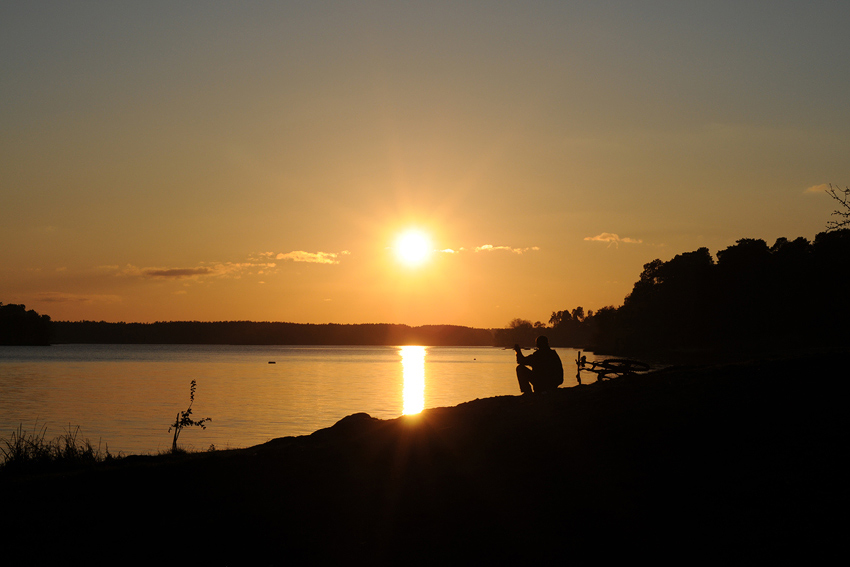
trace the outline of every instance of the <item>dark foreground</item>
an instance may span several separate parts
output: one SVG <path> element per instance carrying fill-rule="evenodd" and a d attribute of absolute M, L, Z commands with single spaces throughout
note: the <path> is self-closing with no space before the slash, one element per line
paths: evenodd
<path fill-rule="evenodd" d="M 277 439 L 253 448 L 182 456 L 132 457 L 87 472 L 26 478 L 2 477 L 2 531 L 8 556 L 40 562 L 81 558 L 90 563 L 114 563 L 301 564 L 305 563 L 440 564 L 624 559 L 690 563 L 708 557 L 737 561 L 799 556 L 810 560 L 842 553 L 847 531 L 848 490 L 843 458 L 848 446 L 847 371 L 840 356 L 830 356 L 813 372 L 811 359 L 777 360 L 720 367 L 670 369 L 646 376 L 572 388 L 541 397 L 497 397 L 424 412 L 419 416 L 380 421 L 358 413 L 310 436 Z"/>

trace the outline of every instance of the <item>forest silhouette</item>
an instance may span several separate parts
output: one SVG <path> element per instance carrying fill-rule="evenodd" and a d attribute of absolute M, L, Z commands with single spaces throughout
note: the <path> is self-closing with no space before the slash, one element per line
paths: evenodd
<path fill-rule="evenodd" d="M 46 315 L 40 315 L 34 309 L 27 310 L 24 305 L 14 304 L 4 304 L 0 301 L 0 345 L 50 345 L 52 329 L 50 317 Z"/>
<path fill-rule="evenodd" d="M 668 355 L 689 352 L 722 352 L 841 346 L 847 343 L 847 330 L 840 324 L 850 316 L 850 299 L 844 291 L 843 284 L 850 269 L 850 228 L 818 233 L 813 243 L 802 237 L 791 240 L 780 238 L 771 246 L 761 239 L 740 239 L 736 244 L 718 252 L 716 263 L 706 247 L 678 255 L 668 261 L 654 260 L 645 265 L 639 279 L 620 307 L 610 306 L 585 314 L 582 307 L 553 312 L 547 329 L 542 323 L 515 319 L 508 328 L 496 332 L 496 343 L 505 346 L 516 343 L 530 345 L 535 335 L 545 331 L 553 345 L 588 348 L 603 353 Z"/>

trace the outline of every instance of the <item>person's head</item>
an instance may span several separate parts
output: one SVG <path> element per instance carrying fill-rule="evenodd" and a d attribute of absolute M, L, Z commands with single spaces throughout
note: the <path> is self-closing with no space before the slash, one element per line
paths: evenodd
<path fill-rule="evenodd" d="M 537 336 L 536 343 L 536 345 L 538 349 L 550 349 L 548 339 L 546 336 Z"/>

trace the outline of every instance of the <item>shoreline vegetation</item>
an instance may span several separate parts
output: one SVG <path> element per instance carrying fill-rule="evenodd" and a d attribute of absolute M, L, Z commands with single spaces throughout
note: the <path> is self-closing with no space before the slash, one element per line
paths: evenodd
<path fill-rule="evenodd" d="M 850 500 L 840 457 L 847 443 L 848 415 L 844 408 L 846 351 L 826 351 L 725 365 L 673 367 L 637 376 L 558 390 L 548 395 L 485 398 L 386 421 L 356 413 L 308 436 L 278 438 L 254 447 L 208 452 L 126 456 L 93 465 L 36 474 L 0 474 L 4 496 L 3 533 L 36 561 L 127 557 L 228 564 L 342 563 L 411 564 L 560 560 L 570 558 L 704 557 L 777 558 L 800 552 L 810 560 L 837 552 L 847 522 L 839 521 Z M 160 544 L 169 538 L 178 533 L 180 543 L 166 552 Z"/>

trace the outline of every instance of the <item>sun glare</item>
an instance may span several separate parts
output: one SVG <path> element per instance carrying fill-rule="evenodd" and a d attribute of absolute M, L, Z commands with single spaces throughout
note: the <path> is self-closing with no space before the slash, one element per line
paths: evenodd
<path fill-rule="evenodd" d="M 416 230 L 409 230 L 398 237 L 395 243 L 395 253 L 399 261 L 408 266 L 414 267 L 424 263 L 429 257 L 433 250 L 429 237 L 423 232 Z"/>

